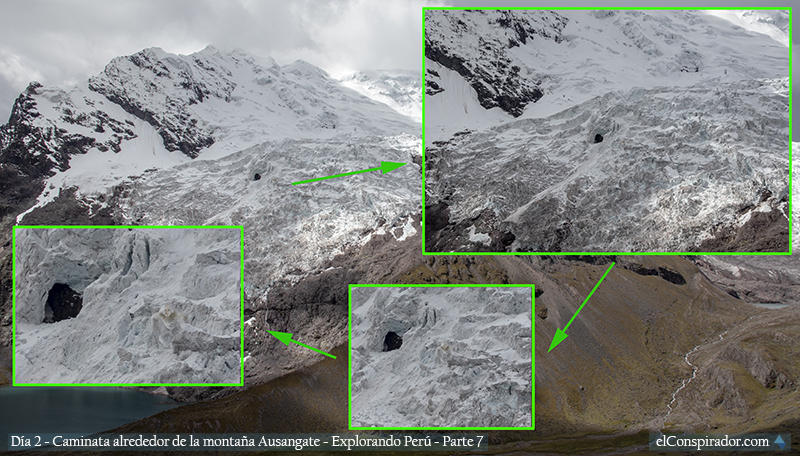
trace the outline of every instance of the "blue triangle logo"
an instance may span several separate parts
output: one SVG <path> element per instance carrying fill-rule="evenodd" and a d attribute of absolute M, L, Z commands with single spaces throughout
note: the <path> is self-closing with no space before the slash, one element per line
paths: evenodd
<path fill-rule="evenodd" d="M 784 448 L 785 444 L 780 435 L 776 438 L 776 439 L 774 443 L 779 446 L 781 450 Z"/>

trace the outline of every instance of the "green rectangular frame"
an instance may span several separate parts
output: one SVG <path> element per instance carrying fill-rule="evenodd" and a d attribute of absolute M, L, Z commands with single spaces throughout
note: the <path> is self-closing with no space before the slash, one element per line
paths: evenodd
<path fill-rule="evenodd" d="M 535 284 L 530 284 L 349 284 L 348 289 L 348 430 L 415 430 L 419 431 L 428 430 L 451 430 L 474 431 L 499 430 L 535 430 L 535 316 Z M 531 426 L 527 427 L 356 427 L 352 426 L 352 366 L 351 362 L 352 358 L 352 292 L 353 288 L 468 288 L 530 288 L 531 292 L 531 368 L 532 372 L 531 385 Z"/>
<path fill-rule="evenodd" d="M 733 255 L 739 256 L 746 255 L 773 256 L 792 255 L 793 224 L 792 201 L 792 140 L 791 135 L 792 129 L 792 39 L 789 40 L 789 166 L 789 219 L 790 227 L 788 252 L 430 252 L 426 250 L 425 241 L 425 206 L 425 151 L 426 147 L 425 132 L 425 101 L 426 97 L 425 84 L 426 71 L 425 44 L 425 20 L 426 12 L 430 10 L 579 10 L 741 10 L 746 8 L 717 7 L 605 7 L 500 7 L 422 7 L 422 14 L 422 122 L 422 219 L 421 223 L 422 235 L 422 254 L 431 256 L 452 255 L 535 255 L 543 256 L 552 255 L 564 256 L 569 255 L 687 255 L 691 256 L 704 255 L 712 255 L 716 256 Z M 768 7 L 750 8 L 754 10 L 789 10 L 789 36 L 792 37 L 792 6 L 784 7 Z"/>
<path fill-rule="evenodd" d="M 53 225 L 31 226 L 18 225 L 13 227 L 12 242 L 12 253 L 13 257 L 12 268 L 12 386 L 21 387 L 89 387 L 104 386 L 127 387 L 174 386 L 244 386 L 244 381 L 244 254 L 244 227 L 227 225 L 221 226 L 162 226 L 116 225 L 112 226 L 102 225 Z M 240 279 L 239 283 L 240 289 L 239 295 L 240 299 L 240 383 L 135 383 L 131 384 L 121 383 L 69 383 L 65 384 L 59 383 L 16 383 L 15 361 L 16 353 L 15 346 L 16 336 L 16 234 L 17 229 L 235 229 L 240 231 Z"/>

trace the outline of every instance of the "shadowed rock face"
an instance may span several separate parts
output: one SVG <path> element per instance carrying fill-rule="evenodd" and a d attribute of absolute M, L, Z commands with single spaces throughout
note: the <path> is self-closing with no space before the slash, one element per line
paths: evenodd
<path fill-rule="evenodd" d="M 53 323 L 67 319 L 76 317 L 79 313 L 82 307 L 82 295 L 76 292 L 66 284 L 55 283 L 49 292 L 45 309 L 45 317 L 42 323 Z"/>
<path fill-rule="evenodd" d="M 519 117 L 529 103 L 535 103 L 544 96 L 539 82 L 520 74 L 522 68 L 514 64 L 512 49 L 523 46 L 530 41 L 542 39 L 558 43 L 562 41 L 562 31 L 569 21 L 566 17 L 553 12 L 543 15 L 527 14 L 514 11 L 427 11 L 426 18 L 430 25 L 426 28 L 425 57 L 460 74 L 476 92 L 478 102 L 486 109 L 497 107 L 515 117 Z M 452 43 L 451 35 L 466 36 L 475 31 L 478 24 L 486 21 L 492 23 L 497 33 L 481 36 L 481 40 L 462 47 Z M 444 91 L 437 82 L 440 74 L 429 70 L 426 80 L 426 92 L 431 95 Z M 471 53 L 478 54 L 480 58 L 471 58 Z M 471 46 L 479 42 L 484 44 L 480 46 Z"/>
<path fill-rule="evenodd" d="M 788 213 L 788 207 L 783 210 L 775 208 L 767 212 L 759 212 L 753 205 L 742 208 L 742 213 L 750 212 L 751 216 L 749 220 L 737 229 L 729 228 L 723 228 L 714 233 L 714 237 L 703 241 L 698 247 L 692 249 L 692 251 L 704 252 L 767 251 L 789 251 L 789 233 L 791 228 L 787 217 Z M 765 190 L 762 194 L 763 202 L 772 197 L 772 192 Z M 784 196 L 781 201 L 788 201 Z"/>
<path fill-rule="evenodd" d="M 686 283 L 685 278 L 679 273 L 673 269 L 668 267 L 662 267 L 648 268 L 638 263 L 633 262 L 623 266 L 639 275 L 646 275 L 658 276 L 671 283 L 678 285 L 682 285 Z"/>

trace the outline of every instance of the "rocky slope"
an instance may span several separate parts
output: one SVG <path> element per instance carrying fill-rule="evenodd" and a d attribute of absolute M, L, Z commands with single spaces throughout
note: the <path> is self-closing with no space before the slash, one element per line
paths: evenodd
<path fill-rule="evenodd" d="M 785 257 L 746 257 L 742 256 L 718 257 L 693 257 L 692 261 L 701 269 L 706 276 L 721 288 L 726 290 L 733 296 L 752 303 L 771 303 L 792 304 L 800 302 L 800 270 L 794 255 Z"/>
<path fill-rule="evenodd" d="M 672 412 L 665 424 L 669 428 L 687 430 L 703 428 L 724 429 L 728 432 L 756 432 L 763 429 L 778 429 L 798 419 L 796 415 L 796 404 L 800 395 L 800 342 L 800 307 L 795 304 L 782 309 L 761 312 L 707 344 L 703 345 L 687 359 L 696 372 L 696 378 L 679 393 Z"/>
<path fill-rule="evenodd" d="M 800 301 L 800 267 L 796 254 L 788 256 L 765 257 L 761 256 L 715 256 L 693 257 L 692 261 L 715 283 L 735 296 L 752 303 L 775 303 L 794 304 Z M 795 253 L 800 246 L 800 221 L 796 204 L 793 208 L 792 218 L 793 228 L 792 249 Z M 792 172 L 793 180 L 797 180 L 800 168 L 795 159 Z M 800 151 L 800 144 L 793 142 L 793 157 Z M 793 187 L 793 201 L 799 201 L 797 186 Z"/>
<path fill-rule="evenodd" d="M 430 11 L 426 27 L 426 251 L 647 252 L 788 251 L 789 48 L 769 36 L 726 27 L 717 17 L 689 11 L 635 12 Z M 511 117 L 492 107 L 507 97 L 517 101 L 514 109 L 503 103 Z M 537 84 L 538 96 L 522 94 L 527 84 Z M 515 68 L 513 77 L 502 72 Z M 494 102 L 485 101 L 491 92 Z"/>

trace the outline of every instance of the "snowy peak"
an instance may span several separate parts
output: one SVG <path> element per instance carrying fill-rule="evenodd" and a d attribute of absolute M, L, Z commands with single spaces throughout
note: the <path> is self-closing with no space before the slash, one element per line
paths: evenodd
<path fill-rule="evenodd" d="M 113 59 L 100 75 L 89 79 L 89 89 L 101 94 L 130 113 L 146 121 L 155 127 L 163 139 L 165 148 L 171 151 L 179 150 L 192 158 L 196 157 L 202 149 L 211 145 L 215 142 L 212 132 L 202 124 L 192 106 L 214 99 L 229 103 L 237 86 L 231 67 L 238 68 L 240 60 L 232 55 L 223 55 L 211 46 L 187 57 L 169 54 L 158 48 L 150 48 L 132 55 Z M 256 83 L 268 84 L 272 76 L 280 73 L 279 67 L 270 59 L 271 66 L 265 68 L 245 59 L 243 63 L 249 73 L 263 75 Z"/>
<path fill-rule="evenodd" d="M 785 77 L 789 75 L 788 35 L 782 31 L 787 24 L 788 12 L 775 10 L 744 12 L 730 11 L 710 12 L 689 10 L 649 11 L 624 10 L 598 11 L 579 10 L 554 12 L 535 10 L 492 11 L 428 10 L 426 14 L 425 32 L 427 125 L 435 132 L 442 129 L 449 134 L 474 126 L 467 118 L 458 125 L 440 126 L 468 110 L 472 119 L 482 115 L 482 123 L 494 124 L 512 117 L 545 117 L 609 91 L 634 87 L 685 86 L 731 82 L 748 79 Z M 480 105 L 482 113 L 470 108 L 473 103 Z M 501 113 L 486 113 L 493 108 Z M 507 115 L 501 121 L 498 114 Z"/>
<path fill-rule="evenodd" d="M 408 116 L 421 123 L 422 116 L 421 112 L 422 100 L 420 71 L 415 71 L 394 69 L 396 70 L 377 70 L 352 72 L 339 77 L 340 82 L 347 87 L 355 90 L 372 99 L 386 104 L 399 112 Z"/>
<path fill-rule="evenodd" d="M 328 78 L 329 76 L 327 72 L 312 64 L 301 59 L 299 59 L 294 62 L 283 67 L 283 71 L 309 79 L 320 78 Z"/>
<path fill-rule="evenodd" d="M 158 48 L 147 49 L 133 55 L 114 59 L 101 74 L 89 80 L 89 89 L 103 95 L 133 115 L 148 122 L 157 129 L 167 150 L 180 151 L 193 158 L 198 156 L 200 151 L 218 142 L 224 142 L 235 136 L 258 136 L 264 139 L 293 136 L 330 136 L 332 130 L 354 132 L 365 131 L 371 134 L 388 134 L 414 131 L 410 123 L 385 106 L 379 105 L 345 89 L 320 68 L 302 60 L 280 67 L 272 58 L 258 59 L 238 49 L 227 54 L 210 46 L 189 56 L 169 54 Z M 236 143 L 236 148 L 252 145 Z"/>

